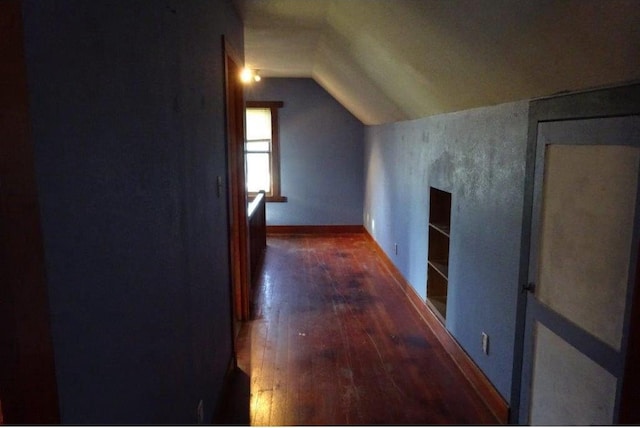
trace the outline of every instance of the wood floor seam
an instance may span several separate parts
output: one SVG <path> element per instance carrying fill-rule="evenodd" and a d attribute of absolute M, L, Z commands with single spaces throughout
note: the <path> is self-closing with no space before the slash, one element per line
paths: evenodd
<path fill-rule="evenodd" d="M 250 378 L 250 421 L 252 425 L 402 425 L 497 424 L 498 420 L 483 402 L 403 291 L 396 278 L 373 248 L 366 234 L 269 235 L 262 270 L 254 291 L 252 312 L 257 316 L 242 326 L 237 341 L 238 365 Z"/>

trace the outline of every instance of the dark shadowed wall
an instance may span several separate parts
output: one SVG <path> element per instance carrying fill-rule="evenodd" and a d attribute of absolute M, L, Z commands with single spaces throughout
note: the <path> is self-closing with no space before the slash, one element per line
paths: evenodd
<path fill-rule="evenodd" d="M 279 110 L 281 161 L 281 193 L 289 199 L 287 203 L 267 203 L 267 224 L 273 225 L 362 225 L 363 165 L 363 124 L 350 113 L 312 79 L 300 78 L 267 78 L 247 88 L 244 98 L 255 101 L 284 101 L 284 107 Z"/>
<path fill-rule="evenodd" d="M 367 128 L 365 158 L 365 226 L 422 298 L 426 297 L 429 188 L 433 186 L 452 193 L 448 304 L 446 326 L 508 402 L 511 386 L 524 188 L 528 102 L 519 102 Z M 484 330 L 490 337 L 490 354 L 482 354 L 481 334 Z M 394 254 L 394 243 L 398 243 L 398 255 Z"/>
<path fill-rule="evenodd" d="M 242 25 L 229 1 L 194 0 L 187 2 L 167 0 L 58 1 L 24 1 L 25 44 L 36 165 L 61 419 L 63 424 L 195 424 L 199 400 L 203 400 L 204 419 L 209 422 L 221 391 L 223 378 L 232 356 L 226 194 L 216 197 L 216 176 L 226 177 L 223 72 L 221 37 L 224 33 L 238 53 L 243 49 Z"/>

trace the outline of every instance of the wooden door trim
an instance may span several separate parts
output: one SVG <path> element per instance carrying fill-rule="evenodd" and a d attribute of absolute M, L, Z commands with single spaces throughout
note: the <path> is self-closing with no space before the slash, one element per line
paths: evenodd
<path fill-rule="evenodd" d="M 0 139 L 2 146 L 0 161 L 0 274 L 1 281 L 0 304 L 0 404 L 2 408 L 0 418 L 7 424 L 59 424 L 60 419 L 45 262 L 35 171 L 33 142 L 30 129 L 29 104 L 21 0 L 0 1 L 0 73 L 3 77 L 0 81 Z"/>
<path fill-rule="evenodd" d="M 242 85 L 239 80 L 239 75 L 231 70 L 235 67 L 241 68 L 243 62 L 240 56 L 222 35 L 223 58 L 225 71 L 226 136 L 228 195 L 229 217 L 230 266 L 232 289 L 232 300 L 233 316 L 235 320 L 247 320 L 250 315 L 248 245 L 248 234 L 247 201 L 244 168 L 244 120 L 236 121 L 239 111 L 242 119 L 244 115 L 244 103 L 242 93 Z M 238 91 L 240 91 L 240 96 L 238 101 Z"/>

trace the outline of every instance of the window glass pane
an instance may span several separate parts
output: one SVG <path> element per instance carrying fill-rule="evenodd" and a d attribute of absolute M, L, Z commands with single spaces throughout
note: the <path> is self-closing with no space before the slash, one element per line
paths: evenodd
<path fill-rule="evenodd" d="M 270 150 L 270 141 L 268 140 L 261 140 L 259 141 L 250 141 L 246 142 L 246 151 L 249 152 L 269 152 Z"/>
<path fill-rule="evenodd" d="M 246 108 L 246 136 L 247 140 L 271 139 L 272 132 L 271 127 L 271 110 L 268 108 Z"/>
<path fill-rule="evenodd" d="M 247 153 L 246 158 L 247 169 L 246 174 L 247 190 L 250 192 L 257 192 L 264 189 L 267 193 L 271 193 L 270 182 L 270 155 L 266 153 Z"/>

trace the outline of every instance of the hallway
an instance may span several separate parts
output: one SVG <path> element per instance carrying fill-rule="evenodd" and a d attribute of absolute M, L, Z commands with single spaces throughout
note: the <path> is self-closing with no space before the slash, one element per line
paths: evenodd
<path fill-rule="evenodd" d="M 254 291 L 253 320 L 243 325 L 237 341 L 238 365 L 250 378 L 250 422 L 254 425 L 491 424 L 498 423 L 414 308 L 383 262 L 369 238 L 363 234 L 338 235 L 269 235 L 262 273 Z"/>

